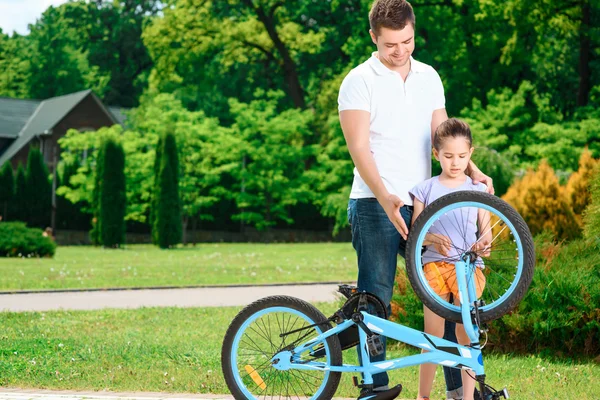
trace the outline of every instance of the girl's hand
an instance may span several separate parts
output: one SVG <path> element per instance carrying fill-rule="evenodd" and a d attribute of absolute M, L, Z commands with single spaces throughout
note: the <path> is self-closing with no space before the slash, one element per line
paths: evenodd
<path fill-rule="evenodd" d="M 479 256 L 484 257 L 489 257 L 491 252 L 491 245 L 490 240 L 486 238 L 482 238 L 475 244 L 473 248 L 474 250 Z"/>
<path fill-rule="evenodd" d="M 449 237 L 439 234 L 430 234 L 432 233 L 426 235 L 426 239 L 424 244 L 426 245 L 430 244 L 434 246 L 435 250 L 440 254 L 448 258 L 450 251 L 452 247 L 452 243 Z"/>

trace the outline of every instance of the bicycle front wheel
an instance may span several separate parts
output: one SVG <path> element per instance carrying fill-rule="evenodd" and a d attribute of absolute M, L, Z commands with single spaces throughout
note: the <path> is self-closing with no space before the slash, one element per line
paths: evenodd
<path fill-rule="evenodd" d="M 294 365 L 317 361 L 327 366 L 342 366 L 342 353 L 339 340 L 335 335 L 322 342 L 315 342 L 313 350 L 291 355 L 291 368 L 285 370 L 275 369 L 273 357 L 283 351 L 291 351 L 297 346 L 307 342 L 331 328 L 330 324 L 322 313 L 309 303 L 296 298 L 285 296 L 274 296 L 261 299 L 244 308 L 233 320 L 225 336 L 222 349 L 222 369 L 228 387 L 235 399 L 279 398 L 296 398 L 331 399 L 337 390 L 341 373 L 324 370 L 295 369 Z"/>
<path fill-rule="evenodd" d="M 484 305 L 479 308 L 481 322 L 498 319 L 516 307 L 524 296 L 532 280 L 535 261 L 534 246 L 530 231 L 522 218 L 510 205 L 499 198 L 484 192 L 458 191 L 441 197 L 425 208 L 411 229 L 407 244 L 406 259 L 407 275 L 416 294 L 426 306 L 441 317 L 462 324 L 460 307 L 447 300 L 455 282 L 453 266 L 459 259 L 467 262 L 467 277 L 483 287 L 480 297 Z"/>

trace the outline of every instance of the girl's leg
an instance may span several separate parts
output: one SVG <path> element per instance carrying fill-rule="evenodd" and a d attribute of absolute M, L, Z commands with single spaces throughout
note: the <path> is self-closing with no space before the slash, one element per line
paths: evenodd
<path fill-rule="evenodd" d="M 418 399 L 429 398 L 437 366 L 436 364 L 426 363 L 420 365 L 419 382 L 419 388 Z M 433 312 L 424 306 L 424 329 L 425 333 L 437 336 L 442 337 L 444 333 L 444 319 Z M 423 354 L 427 350 L 422 350 Z"/>

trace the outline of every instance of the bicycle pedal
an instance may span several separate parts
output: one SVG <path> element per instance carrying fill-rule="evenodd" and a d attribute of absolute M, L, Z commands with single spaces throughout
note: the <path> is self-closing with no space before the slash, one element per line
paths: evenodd
<path fill-rule="evenodd" d="M 367 343 L 369 354 L 373 357 L 383 354 L 384 350 L 383 345 L 383 341 L 379 335 L 374 334 L 373 336 L 367 337 Z"/>

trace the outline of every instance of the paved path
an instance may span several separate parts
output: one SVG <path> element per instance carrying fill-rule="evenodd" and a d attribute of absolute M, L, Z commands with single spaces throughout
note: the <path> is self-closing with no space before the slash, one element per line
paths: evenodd
<path fill-rule="evenodd" d="M 114 290 L 98 291 L 49 292 L 41 293 L 0 294 L 0 311 L 46 311 L 63 309 L 68 310 L 89 310 L 110 308 L 169 307 L 204 307 L 243 306 L 263 297 L 273 295 L 287 295 L 297 297 L 310 302 L 330 302 L 338 299 L 337 284 L 314 284 L 310 285 L 300 285 L 217 287 L 170 289 Z"/>
<path fill-rule="evenodd" d="M 71 391 L 58 391 L 30 389 L 9 389 L 0 387 L 0 400 L 99 400 L 157 400 L 161 399 L 172 400 L 206 399 L 217 400 L 234 400 L 231 395 L 196 394 L 182 393 L 137 392 L 118 393 L 114 392 L 93 392 Z M 339 400 L 349 400 L 351 399 L 333 398 Z"/>

